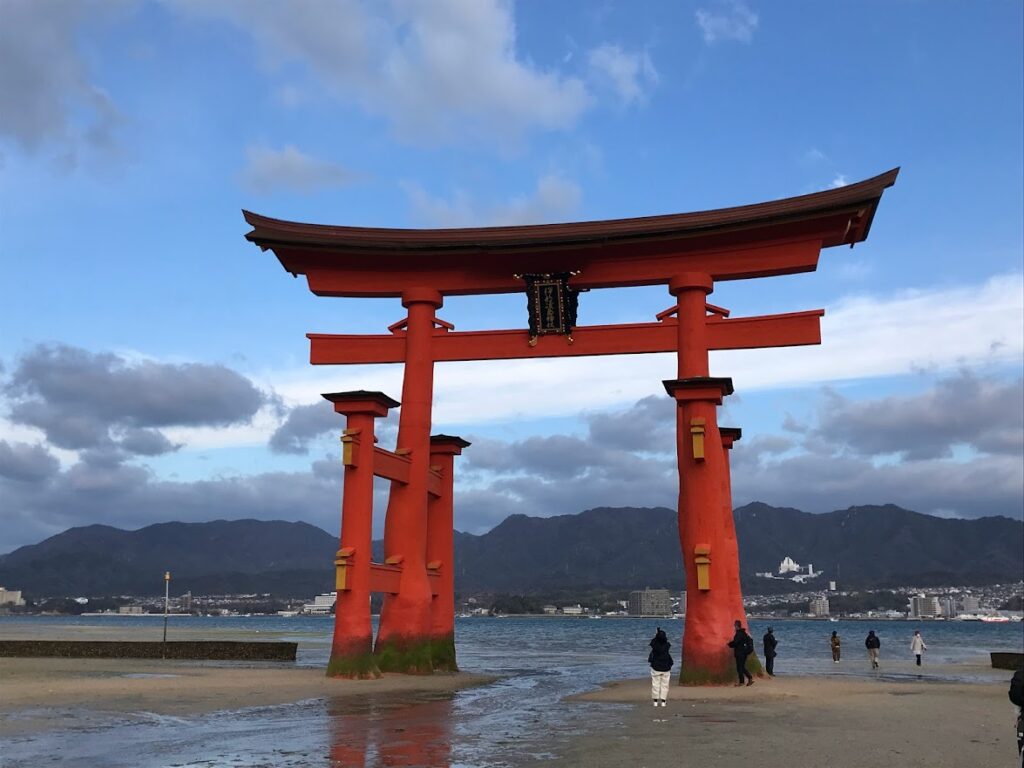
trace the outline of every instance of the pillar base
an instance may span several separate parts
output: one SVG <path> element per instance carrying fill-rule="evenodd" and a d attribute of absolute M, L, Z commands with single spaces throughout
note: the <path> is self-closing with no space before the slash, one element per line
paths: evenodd
<path fill-rule="evenodd" d="M 359 679 L 377 679 L 382 675 L 373 653 L 368 652 L 349 654 L 332 654 L 327 667 L 326 676 L 336 678 Z"/>
<path fill-rule="evenodd" d="M 454 632 L 445 636 L 439 636 L 432 638 L 430 642 L 431 658 L 432 667 L 434 672 L 458 672 L 455 649 Z"/>
<path fill-rule="evenodd" d="M 383 643 L 378 642 L 374 657 L 380 672 L 391 672 L 409 674 L 431 674 L 434 670 L 432 659 L 434 640 L 428 637 L 394 637 Z"/>
<path fill-rule="evenodd" d="M 735 684 L 737 677 L 734 658 L 730 653 L 726 659 L 726 663 L 721 665 L 706 666 L 686 665 L 685 658 L 681 664 L 678 684 L 684 686 L 722 686 Z M 763 677 L 762 666 L 756 654 L 752 652 L 746 660 L 746 669 L 754 677 Z"/>

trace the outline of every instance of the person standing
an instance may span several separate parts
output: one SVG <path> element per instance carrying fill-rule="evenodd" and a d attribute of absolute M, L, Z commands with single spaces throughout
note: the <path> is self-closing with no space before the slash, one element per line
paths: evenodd
<path fill-rule="evenodd" d="M 866 639 L 865 643 L 870 661 L 872 665 L 872 669 L 879 669 L 880 641 L 874 630 L 870 630 Z"/>
<path fill-rule="evenodd" d="M 838 664 L 840 662 L 841 648 L 841 640 L 836 631 L 832 631 L 830 640 L 830 644 L 833 662 Z"/>
<path fill-rule="evenodd" d="M 740 620 L 735 620 L 734 625 L 735 630 L 734 637 L 727 645 L 733 649 L 738 679 L 736 686 L 742 686 L 745 678 L 747 686 L 753 685 L 754 681 L 751 674 L 746 668 L 747 657 L 754 651 L 754 640 L 744 629 Z"/>
<path fill-rule="evenodd" d="M 776 655 L 776 649 L 778 642 L 773 633 L 773 628 L 768 626 L 766 634 L 763 637 L 763 645 L 765 664 L 765 670 L 769 676 L 774 677 L 774 659 Z"/>
<path fill-rule="evenodd" d="M 673 665 L 674 661 L 669 651 L 670 645 L 665 632 L 662 628 L 658 627 L 655 636 L 650 642 L 651 650 L 649 654 L 648 661 L 651 667 L 652 696 L 653 706 L 665 707 L 668 695 L 670 671 Z"/>
<path fill-rule="evenodd" d="M 911 643 L 911 651 L 915 654 L 917 666 L 921 666 L 923 652 L 927 649 L 919 630 L 915 630 Z"/>

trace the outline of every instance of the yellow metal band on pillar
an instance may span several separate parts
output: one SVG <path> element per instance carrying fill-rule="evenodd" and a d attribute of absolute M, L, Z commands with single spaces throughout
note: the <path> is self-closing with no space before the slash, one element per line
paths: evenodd
<path fill-rule="evenodd" d="M 336 568 L 336 576 L 335 589 L 341 591 L 347 590 L 351 587 L 348 582 L 348 573 L 350 565 L 349 559 L 355 554 L 355 547 L 346 547 L 339 550 L 334 561 Z"/>
<path fill-rule="evenodd" d="M 705 458 L 704 446 L 705 430 L 705 419 L 701 418 L 693 418 L 690 422 L 690 428 L 694 460 L 702 462 Z"/>
<path fill-rule="evenodd" d="M 358 465 L 356 448 L 359 444 L 358 437 L 360 430 L 350 430 L 346 429 L 340 439 L 342 446 L 342 462 L 344 466 L 350 466 L 354 467 Z"/>
<path fill-rule="evenodd" d="M 710 546 L 706 544 L 700 544 L 695 547 L 694 551 L 697 576 L 697 586 L 698 590 L 705 591 L 710 590 Z"/>

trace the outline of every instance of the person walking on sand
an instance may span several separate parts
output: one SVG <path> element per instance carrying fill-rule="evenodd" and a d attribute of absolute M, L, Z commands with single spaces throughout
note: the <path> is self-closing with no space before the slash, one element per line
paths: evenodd
<path fill-rule="evenodd" d="M 768 627 L 766 633 L 763 637 L 763 645 L 765 664 L 765 670 L 770 677 L 774 677 L 774 659 L 776 655 L 776 649 L 778 642 L 774 635 L 772 627 Z"/>
<path fill-rule="evenodd" d="M 872 669 L 879 669 L 880 640 L 874 630 L 870 630 L 866 639 L 865 644 L 872 667 Z"/>
<path fill-rule="evenodd" d="M 742 686 L 745 678 L 747 686 L 753 685 L 754 681 L 751 674 L 746 668 L 747 657 L 754 651 L 754 640 L 744 629 L 740 620 L 735 620 L 734 625 L 735 631 L 733 640 L 726 644 L 733 649 L 738 679 L 736 686 Z"/>
<path fill-rule="evenodd" d="M 650 642 L 651 649 L 648 659 L 651 669 L 652 696 L 653 706 L 665 707 L 668 693 L 670 671 L 673 665 L 674 661 L 669 651 L 670 645 L 665 632 L 662 628 L 658 627 L 655 636 Z"/>
<path fill-rule="evenodd" d="M 915 630 L 911 643 L 911 651 L 915 654 L 917 666 L 921 666 L 923 652 L 927 649 L 919 630 Z"/>
<path fill-rule="evenodd" d="M 833 662 L 838 664 L 840 662 L 841 648 L 841 640 L 836 631 L 832 631 L 830 640 L 830 644 Z"/>

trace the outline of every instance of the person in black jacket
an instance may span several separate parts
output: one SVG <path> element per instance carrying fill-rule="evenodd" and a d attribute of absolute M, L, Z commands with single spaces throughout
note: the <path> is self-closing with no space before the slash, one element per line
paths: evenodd
<path fill-rule="evenodd" d="M 768 626 L 766 634 L 763 637 L 763 645 L 765 664 L 765 670 L 769 676 L 774 677 L 774 659 L 776 655 L 776 649 L 778 642 L 773 633 L 773 628 Z"/>
<path fill-rule="evenodd" d="M 735 631 L 734 638 L 727 645 L 733 649 L 738 679 L 736 686 L 743 686 L 745 677 L 747 686 L 753 685 L 753 677 L 746 669 L 747 658 L 754 650 L 754 641 L 744 628 L 740 620 L 735 620 L 734 625 Z"/>
<path fill-rule="evenodd" d="M 651 650 L 649 654 L 648 661 L 651 667 L 652 695 L 653 706 L 665 707 L 668 693 L 669 681 L 669 674 L 674 662 L 669 650 L 670 644 L 663 629 L 658 627 L 655 636 L 650 642 Z"/>
<path fill-rule="evenodd" d="M 880 640 L 875 633 L 874 630 L 870 630 L 866 639 L 865 644 L 873 669 L 879 669 Z"/>

